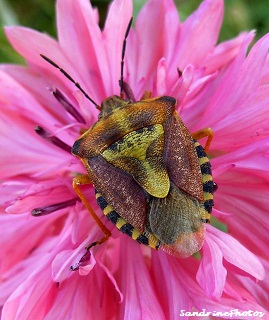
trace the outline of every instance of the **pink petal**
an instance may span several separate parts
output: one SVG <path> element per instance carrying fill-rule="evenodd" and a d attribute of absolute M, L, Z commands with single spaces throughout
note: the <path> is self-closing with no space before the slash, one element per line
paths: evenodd
<path fill-rule="evenodd" d="M 17 51 L 30 62 L 37 65 L 42 65 L 42 60 L 39 54 L 41 53 L 49 57 L 53 51 L 54 58 L 59 57 L 63 58 L 58 43 L 52 38 L 46 35 L 36 31 L 23 27 L 6 27 L 5 31 L 9 41 L 13 46 L 16 51 Z"/>
<path fill-rule="evenodd" d="M 193 80 L 194 74 L 194 68 L 192 65 L 188 65 L 183 71 L 181 77 L 180 76 L 174 85 L 171 89 L 171 96 L 175 97 L 178 99 L 178 103 L 181 104 L 183 101 L 188 91 Z"/>
<path fill-rule="evenodd" d="M 136 51 L 136 56 L 131 69 L 130 68 L 130 62 L 128 65 L 129 74 L 136 74 L 134 85 L 144 78 L 148 79 L 153 74 L 155 74 L 155 66 L 157 66 L 160 59 L 167 53 L 169 59 L 168 49 L 176 43 L 170 40 L 174 39 L 177 35 L 179 26 L 179 20 L 173 1 L 168 0 L 158 1 L 151 0 L 147 2 L 139 14 L 136 21 L 136 43 L 140 45 Z M 171 30 L 170 23 L 173 23 L 173 30 Z M 159 24 L 161 20 L 163 23 Z M 149 20 L 152 23 L 148 23 Z M 175 69 L 174 68 L 176 74 L 176 67 Z"/>
<path fill-rule="evenodd" d="M 164 58 L 159 61 L 157 69 L 157 78 L 156 91 L 158 96 L 162 96 L 166 94 L 167 90 L 166 82 L 167 70 L 166 62 Z"/>
<path fill-rule="evenodd" d="M 206 65 L 206 70 L 207 74 L 208 74 L 227 66 L 236 56 L 238 53 L 241 46 L 244 41 L 248 38 L 249 38 L 251 42 L 255 36 L 255 35 L 254 31 L 247 33 L 243 33 L 238 36 L 235 38 L 221 43 L 214 48 L 213 52 L 208 55 L 204 63 L 205 67 Z"/>
<path fill-rule="evenodd" d="M 0 244 L 1 242 L 0 258 L 4 259 L 1 266 L 3 272 L 20 261 L 22 259 L 28 256 L 31 251 L 40 244 L 40 242 L 48 236 L 48 237 L 57 231 L 57 227 L 59 228 L 61 224 L 61 217 L 67 213 L 67 209 L 60 210 L 49 218 L 45 217 L 33 217 L 28 214 L 23 214 L 13 215 L 7 214 L 2 216 L 2 222 L 0 227 L 1 235 Z M 56 219 L 58 223 L 54 224 Z"/>
<path fill-rule="evenodd" d="M 108 277 L 111 281 L 111 282 L 114 286 L 118 294 L 120 299 L 119 302 L 120 303 L 122 303 L 124 299 L 124 297 L 117 283 L 115 278 L 112 273 L 110 269 L 107 268 L 104 264 L 99 261 L 98 261 L 100 266 L 104 271 Z"/>
<path fill-rule="evenodd" d="M 174 1 L 172 0 L 164 0 L 163 2 L 165 14 L 163 22 L 164 26 L 164 33 L 163 37 L 165 41 L 163 51 L 164 49 L 164 53 L 163 56 L 167 58 L 168 67 L 171 71 L 172 66 L 174 62 L 173 60 L 174 58 L 174 53 L 176 49 L 178 40 L 180 36 L 180 22 L 177 8 Z M 173 28 L 170 27 L 173 26 Z"/>
<path fill-rule="evenodd" d="M 212 150 L 215 149 L 229 151 L 237 150 L 239 148 L 255 141 L 262 139 L 268 135 L 269 128 L 269 124 L 267 120 L 269 97 L 269 85 L 265 85 L 254 90 L 250 95 L 247 101 L 241 103 L 241 108 L 226 115 L 215 127 L 215 135 L 214 142 L 212 146 Z"/>
<path fill-rule="evenodd" d="M 265 308 L 266 309 L 268 309 L 269 301 L 268 291 L 269 285 L 269 276 L 268 272 L 266 272 L 264 281 L 255 282 L 253 283 L 252 279 L 244 277 L 245 276 L 239 275 L 238 277 L 239 283 L 254 296 L 261 306 Z M 268 259 L 266 255 L 264 258 L 260 258 L 261 261 L 266 271 L 267 269 L 268 271 L 269 265 Z"/>
<path fill-rule="evenodd" d="M 203 257 L 196 276 L 197 281 L 203 289 L 206 295 L 210 298 L 214 300 L 219 300 L 222 295 L 226 281 L 227 271 L 223 265 L 223 255 L 221 250 L 215 242 L 211 240 L 211 238 L 207 236 L 205 242 L 203 246 Z"/>
<path fill-rule="evenodd" d="M 59 181 L 49 181 L 41 183 L 34 184 L 28 185 L 26 191 L 18 197 L 15 203 L 8 207 L 7 207 L 6 211 L 9 213 L 21 213 L 28 212 L 36 208 L 50 205 L 55 204 L 66 201 L 66 200 L 75 198 L 74 192 L 65 186 L 60 184 L 60 178 Z"/>
<path fill-rule="evenodd" d="M 16 110 L 20 110 L 21 114 L 28 118 L 36 123 L 42 118 L 47 119 L 48 123 L 52 122 L 55 125 L 56 120 L 51 113 L 44 109 L 44 108 L 39 102 L 31 93 L 31 92 L 25 89 L 24 84 L 23 85 L 16 81 L 5 72 L 0 70 L 0 79 L 2 83 L 0 90 L 0 95 L 6 99 L 2 103 L 3 106 L 8 106 L 12 105 L 12 108 Z M 39 109 L 39 112 L 33 112 Z"/>
<path fill-rule="evenodd" d="M 154 275 L 158 294 L 160 300 L 163 306 L 163 310 L 165 314 L 165 319 L 172 319 L 178 316 L 179 311 L 182 310 L 190 311 L 192 307 L 192 303 L 188 293 L 187 287 L 189 284 L 185 279 L 181 277 L 181 267 L 180 260 L 169 257 L 166 253 L 160 252 L 152 252 L 152 271 Z M 180 318 L 184 319 L 188 319 L 188 317 L 181 316 Z M 192 263 L 192 258 L 188 259 L 189 263 Z M 170 263 L 172 259 L 174 263 Z"/>
<path fill-rule="evenodd" d="M 174 51 L 176 55 L 175 63 L 181 70 L 185 68 L 187 64 L 192 64 L 195 66 L 199 65 L 213 49 L 217 41 L 223 17 L 223 0 L 205 0 L 200 6 L 182 25 L 180 36 L 180 40 L 178 43 L 178 49 Z"/>
<path fill-rule="evenodd" d="M 0 162 L 0 172 L 2 179 L 10 178 L 10 177 L 18 175 L 28 175 L 32 177 L 35 175 L 51 178 L 51 177 L 55 171 L 59 172 L 59 169 L 65 171 L 69 161 L 73 161 L 73 156 L 68 154 L 61 149 L 45 141 L 34 132 L 35 124 L 28 121 L 23 121 L 18 117 L 14 118 L 14 115 L 12 111 L 5 112 L 2 110 L 0 121 L 0 133 L 2 138 L 0 141 L 0 147 L 6 152 L 2 154 Z M 48 168 L 48 163 L 51 163 L 51 168 Z M 20 159 L 18 160 L 18 154 L 20 154 Z"/>
<path fill-rule="evenodd" d="M 218 190 L 215 195 L 215 209 L 223 211 L 231 214 L 228 216 L 223 216 L 223 221 L 229 225 L 229 232 L 237 238 L 243 244 L 252 251 L 257 253 L 263 256 L 267 249 L 267 245 L 269 240 L 268 233 L 269 220 L 266 214 L 268 205 L 268 200 L 267 193 L 269 177 L 268 164 L 268 151 L 269 143 L 268 139 L 264 139 L 226 155 L 217 158 L 212 161 L 213 168 L 223 165 L 233 165 L 230 169 L 217 176 L 216 182 L 219 186 Z M 249 235 L 245 230 L 251 231 L 251 240 L 250 242 Z"/>
<path fill-rule="evenodd" d="M 4 182 L 1 184 L 0 203 L 1 208 L 1 212 L 6 212 L 6 208 L 12 203 L 14 202 L 14 197 L 16 198 L 15 199 L 25 192 L 25 191 L 28 187 L 29 182 L 33 181 L 29 179 L 30 181 L 26 181 L 14 180 Z M 28 179 L 24 179 L 27 180 L 29 180 Z"/>
<path fill-rule="evenodd" d="M 218 79 L 217 84 L 213 82 L 211 87 L 208 88 L 207 97 L 199 97 L 204 101 L 205 99 L 207 105 L 203 115 L 199 120 L 196 126 L 211 126 L 214 130 L 215 126 L 217 135 L 217 128 L 216 123 L 223 123 L 232 116 L 236 119 L 236 112 L 239 110 L 244 113 L 248 112 L 249 116 L 249 120 L 251 120 L 251 114 L 256 114 L 250 112 L 249 106 L 254 99 L 256 91 L 260 86 L 262 74 L 259 70 L 262 70 L 268 53 L 269 36 L 266 36 L 256 43 L 246 58 L 245 57 L 248 46 L 252 37 L 250 33 L 248 38 L 246 38 L 241 47 L 236 58 L 219 79 Z M 214 143 L 212 143 L 212 148 L 214 148 Z M 251 73 L 251 79 L 248 78 Z M 217 109 L 219 112 L 215 113 Z M 224 106 L 221 108 L 218 106 Z"/>
<path fill-rule="evenodd" d="M 46 121 L 47 129 L 50 129 L 55 123 L 59 123 L 63 124 L 70 123 L 70 118 L 67 112 L 60 106 L 58 101 L 49 93 L 47 86 L 47 81 L 29 69 L 21 66 L 1 65 L 0 70 L 3 70 L 3 77 L 5 74 L 3 89 L 1 86 L 1 92 L 8 92 L 9 100 L 8 102 L 12 103 L 14 107 L 17 107 L 19 111 L 25 110 L 25 115 L 36 123 L 40 124 Z M 20 98 L 20 104 L 18 104 L 18 95 Z M 39 112 L 33 112 L 37 110 L 38 108 Z M 73 123 L 74 118 L 71 118 Z M 21 103 L 25 100 L 25 103 Z M 52 124 L 50 128 L 50 123 Z"/>
<path fill-rule="evenodd" d="M 93 91 L 90 87 L 88 88 L 86 80 L 80 76 L 75 65 L 72 64 L 63 52 L 58 43 L 53 39 L 43 34 L 33 30 L 21 27 L 8 27 L 6 30 L 7 37 L 15 49 L 21 54 L 34 69 L 42 70 L 43 75 L 46 76 L 47 81 L 51 80 L 50 87 L 54 86 L 66 93 L 70 87 L 71 97 L 73 91 L 77 90 L 72 82 L 59 72 L 59 70 L 52 66 L 46 61 L 45 61 L 39 56 L 42 54 L 52 60 L 71 75 L 76 81 L 80 83 L 83 88 L 94 98 Z M 89 105 L 93 106 L 89 101 Z M 97 111 L 93 108 L 93 112 Z"/>
<path fill-rule="evenodd" d="M 214 313 L 217 311 L 225 312 L 229 312 L 234 309 L 236 309 L 240 312 L 251 310 L 256 310 L 261 312 L 266 313 L 266 310 L 259 306 L 259 304 L 247 293 L 239 287 L 237 285 L 236 290 L 242 294 L 238 296 L 239 300 L 237 300 L 235 296 L 228 296 L 224 294 L 219 301 L 212 300 L 212 299 L 207 297 L 192 276 L 197 269 L 197 264 L 195 263 L 190 264 L 189 259 L 187 259 L 182 261 L 181 265 L 180 276 L 181 281 L 185 284 L 191 299 L 192 299 L 193 305 L 197 310 L 204 310 Z M 243 317 L 232 315 L 232 319 L 240 319 Z M 247 294 L 248 299 L 242 299 L 241 296 Z M 231 316 L 227 316 L 227 318 L 231 318 Z M 172 261 L 169 263 L 173 265 Z"/>
<path fill-rule="evenodd" d="M 71 62 L 84 80 L 83 87 L 87 88 L 87 92 L 94 101 L 100 104 L 100 97 L 106 98 L 108 94 L 105 88 L 105 81 L 109 76 L 109 67 L 103 44 L 101 31 L 96 20 L 96 13 L 89 2 L 84 0 L 74 1 L 65 1 L 61 0 L 57 2 L 57 24 L 59 32 L 59 42 L 61 47 L 68 57 L 70 62 Z M 71 73 L 71 67 L 69 64 L 67 71 Z M 95 84 L 96 81 L 101 84 L 97 86 Z M 73 57 L 80 57 L 78 60 Z M 75 14 L 76 19 L 72 19 Z M 73 20 L 72 24 L 69 23 Z"/>
<path fill-rule="evenodd" d="M 126 240 L 121 242 L 120 251 L 120 261 L 124 261 L 120 268 L 118 284 L 124 296 L 124 302 L 120 306 L 120 318 L 123 319 L 165 319 L 163 312 L 157 297 L 157 293 L 154 289 L 150 274 L 144 262 L 144 258 L 138 245 L 133 240 L 126 237 Z"/>
<path fill-rule="evenodd" d="M 49 269 L 45 272 L 41 272 L 37 273 L 33 276 L 29 277 L 22 285 L 18 287 L 8 299 L 4 306 L 2 313 L 2 319 L 6 320 L 9 319 L 19 319 L 23 320 L 32 319 L 38 319 L 42 320 L 48 312 L 50 305 L 55 294 L 57 289 L 56 283 L 52 283 L 51 281 L 47 281 L 50 279 Z"/>
<path fill-rule="evenodd" d="M 119 89 L 120 69 L 120 64 L 122 51 L 123 41 L 129 21 L 133 15 L 132 11 L 133 9 L 131 0 L 114 0 L 111 4 L 104 28 L 103 37 L 105 41 L 105 45 L 107 57 L 109 62 L 109 72 L 108 76 L 110 80 L 108 85 L 105 86 L 109 88 L 109 95 L 114 94 L 119 94 Z M 115 38 L 115 29 L 117 31 L 117 35 Z M 121 19 L 118 18 L 120 15 Z"/>
<path fill-rule="evenodd" d="M 258 258 L 252 253 L 248 250 L 235 239 L 227 233 L 222 232 L 208 224 L 207 229 L 207 236 L 217 244 L 221 250 L 223 254 L 224 259 L 230 263 L 250 274 L 260 280 L 264 278 L 265 274 L 264 268 Z"/>
<path fill-rule="evenodd" d="M 99 265 L 97 264 L 88 276 L 81 278 L 80 273 L 73 272 L 71 277 L 66 281 L 60 284 L 57 294 L 54 299 L 53 304 L 46 316 L 46 319 L 50 320 L 59 319 L 78 319 L 82 320 L 93 319 L 112 319 L 118 315 L 119 304 L 120 298 L 117 291 L 115 289 L 113 284 L 107 275 Z"/>

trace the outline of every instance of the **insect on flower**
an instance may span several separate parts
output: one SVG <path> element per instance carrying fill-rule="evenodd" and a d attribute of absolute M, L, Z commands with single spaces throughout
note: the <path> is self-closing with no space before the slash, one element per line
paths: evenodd
<path fill-rule="evenodd" d="M 132 18 L 128 25 L 123 42 L 121 65 L 120 96 L 111 96 L 104 100 L 100 106 L 90 98 L 80 85 L 64 70 L 50 59 L 41 54 L 44 59 L 57 68 L 91 101 L 100 112 L 97 122 L 76 140 L 72 148 L 72 154 L 80 158 L 87 170 L 87 175 L 77 176 L 73 179 L 73 186 L 75 191 L 103 232 L 105 236 L 86 247 L 87 253 L 92 246 L 103 243 L 110 237 L 111 233 L 98 217 L 84 195 L 80 186 L 87 184 L 93 184 L 96 194 L 97 203 L 109 220 L 115 224 L 118 229 L 139 243 L 143 244 L 155 249 L 162 249 L 171 254 L 178 257 L 187 257 L 200 250 L 203 244 L 205 233 L 205 223 L 209 222 L 213 204 L 213 192 L 214 187 L 209 160 L 206 154 L 213 136 L 212 129 L 206 128 L 191 134 L 178 115 L 175 109 L 177 103 L 175 98 L 165 96 L 152 98 L 150 93 L 146 92 L 140 101 L 135 101 L 132 91 L 123 79 L 124 61 L 127 37 L 132 23 Z M 207 137 L 205 149 L 196 140 Z M 81 264 L 87 254 L 80 260 Z"/>

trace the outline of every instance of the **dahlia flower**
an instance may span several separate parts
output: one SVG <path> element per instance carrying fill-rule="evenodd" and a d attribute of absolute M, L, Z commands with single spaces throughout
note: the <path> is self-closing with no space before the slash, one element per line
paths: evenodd
<path fill-rule="evenodd" d="M 268 253 L 269 231 L 268 200 L 269 174 L 268 158 L 269 138 L 269 91 L 268 34 L 256 42 L 247 55 L 247 50 L 254 37 L 254 32 L 244 32 L 234 39 L 216 44 L 223 17 L 223 0 L 205 0 L 194 13 L 182 23 L 172 0 L 148 1 L 137 17 L 127 39 L 124 72 L 124 80 L 132 89 L 138 101 L 145 91 L 151 91 L 152 97 L 167 95 L 178 99 L 177 110 L 191 133 L 208 126 L 214 130 L 214 138 L 209 149 L 214 180 L 217 184 L 212 223 L 206 226 L 206 238 L 200 254 L 184 259 L 179 259 L 168 254 L 139 244 L 117 230 L 106 218 L 96 203 L 92 184 L 83 189 L 90 205 L 113 235 L 104 244 L 92 247 L 88 255 L 81 259 L 85 253 L 85 247 L 103 235 L 85 207 L 78 199 L 72 187 L 72 178 L 79 173 L 84 174 L 86 170 L 80 161 L 69 152 L 82 131 L 96 122 L 99 112 L 77 87 L 55 68 L 41 58 L 40 53 L 50 58 L 73 77 L 98 105 L 106 98 L 119 93 L 120 66 L 123 40 L 132 12 L 132 0 L 114 0 L 111 4 L 103 31 L 98 27 L 98 13 L 87 0 L 57 0 L 58 40 L 36 31 L 21 27 L 8 27 L 5 32 L 11 44 L 26 60 L 28 66 L 0 65 L 0 107 L 1 182 L 0 251 L 1 262 L 0 295 L 3 320 L 23 319 L 187 319 L 193 311 L 207 313 L 207 318 L 213 317 L 240 319 L 269 318 L 269 268 Z M 225 233 L 214 226 L 217 219 L 226 227 Z M 33 213 L 44 213 L 39 217 L 32 217 Z M 71 271 L 70 266 L 79 270 Z"/>

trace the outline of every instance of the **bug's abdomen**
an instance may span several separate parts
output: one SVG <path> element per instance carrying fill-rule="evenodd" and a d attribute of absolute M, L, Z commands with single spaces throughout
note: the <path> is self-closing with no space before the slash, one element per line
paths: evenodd
<path fill-rule="evenodd" d="M 204 222 L 208 222 L 210 221 L 210 217 L 214 203 L 213 200 L 213 180 L 212 176 L 211 165 L 206 153 L 205 152 L 204 148 L 195 140 L 194 139 L 194 144 L 195 150 L 197 154 L 200 165 L 201 172 L 202 174 L 203 187 L 204 203 L 203 201 L 204 214 L 202 220 Z"/>
<path fill-rule="evenodd" d="M 104 197 L 96 190 L 95 189 L 97 203 L 103 212 L 110 221 L 122 232 L 126 234 L 132 238 L 134 240 L 141 244 L 143 244 L 155 249 L 159 249 L 160 243 L 156 237 L 152 234 L 148 232 L 147 231 L 142 233 L 125 220 L 116 212 L 112 206 L 108 204 Z"/>

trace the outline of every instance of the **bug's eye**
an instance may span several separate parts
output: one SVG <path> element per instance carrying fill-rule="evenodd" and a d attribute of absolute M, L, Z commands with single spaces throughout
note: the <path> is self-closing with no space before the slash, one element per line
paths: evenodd
<path fill-rule="evenodd" d="M 213 192 L 217 191 L 218 190 L 218 186 L 217 183 L 213 182 Z"/>

